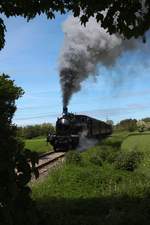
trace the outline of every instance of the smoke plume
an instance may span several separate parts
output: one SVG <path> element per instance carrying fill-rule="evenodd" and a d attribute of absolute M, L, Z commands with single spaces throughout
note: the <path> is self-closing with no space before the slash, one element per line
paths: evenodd
<path fill-rule="evenodd" d="M 77 150 L 81 152 L 86 150 L 94 146 L 98 143 L 98 140 L 96 139 L 91 139 L 87 138 L 87 133 L 89 132 L 85 130 L 83 131 L 82 131 L 81 135 L 80 133 L 79 145 L 77 149 Z"/>
<path fill-rule="evenodd" d="M 124 52 L 128 50 L 133 50 L 136 46 L 135 41 L 132 40 L 128 41 L 123 40 L 120 36 L 113 34 L 112 36 L 108 33 L 98 24 L 94 18 L 90 18 L 89 22 L 85 25 L 87 27 L 81 26 L 79 19 L 71 16 L 63 23 L 63 30 L 65 35 L 64 40 L 64 44 L 61 52 L 60 59 L 60 64 L 59 68 L 60 72 L 60 80 L 62 89 L 63 97 L 63 106 L 65 107 L 67 106 L 72 95 L 77 92 L 81 89 L 81 83 L 90 76 L 96 76 L 98 71 L 99 74 L 101 70 L 97 70 L 98 66 L 101 65 L 108 67 L 108 68 L 114 65 L 116 61 L 121 55 Z"/>

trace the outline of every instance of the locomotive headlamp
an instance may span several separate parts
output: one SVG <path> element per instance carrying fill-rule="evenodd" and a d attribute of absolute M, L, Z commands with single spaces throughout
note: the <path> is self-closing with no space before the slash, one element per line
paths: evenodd
<path fill-rule="evenodd" d="M 63 125 L 69 125 L 69 121 L 67 119 L 63 118 L 62 117 L 61 122 Z"/>

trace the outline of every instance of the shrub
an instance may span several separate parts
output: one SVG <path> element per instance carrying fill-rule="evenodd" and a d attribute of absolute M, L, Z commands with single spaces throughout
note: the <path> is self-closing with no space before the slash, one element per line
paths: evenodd
<path fill-rule="evenodd" d="M 120 138 L 118 139 L 108 139 L 102 142 L 102 145 L 111 147 L 118 150 L 120 149 L 123 139 L 124 138 Z"/>
<path fill-rule="evenodd" d="M 140 163 L 143 157 L 143 153 L 135 151 L 130 151 L 132 152 L 125 153 L 121 152 L 117 157 L 114 164 L 115 164 L 115 168 L 120 169 L 126 170 L 129 171 L 134 171 L 137 167 L 139 163 Z"/>
<path fill-rule="evenodd" d="M 90 159 L 90 162 L 96 165 L 101 166 L 102 166 L 102 158 L 101 160 L 100 154 L 93 154 Z"/>
<path fill-rule="evenodd" d="M 118 154 L 118 149 L 114 148 L 110 146 L 106 145 L 107 146 L 102 146 L 102 147 L 99 153 L 100 157 L 102 160 L 102 161 L 106 161 L 110 163 L 114 162 L 114 161 Z"/>
<path fill-rule="evenodd" d="M 15 85 L 14 81 L 10 80 L 8 75 L 2 74 L 0 77 L 0 225 L 11 225 L 13 224 L 18 225 L 22 224 L 25 225 L 30 224 L 34 225 L 37 224 L 36 209 L 34 206 L 34 203 L 30 195 L 31 190 L 27 185 L 31 178 L 31 173 L 34 172 L 38 177 L 38 172 L 35 166 L 38 160 L 37 156 L 29 151 L 24 149 L 24 143 L 17 138 L 17 127 L 12 123 L 12 119 L 16 109 L 15 101 L 24 94 L 23 90 Z M 31 164 L 29 164 L 29 160 L 31 160 Z"/>
<path fill-rule="evenodd" d="M 110 149 L 107 153 L 107 158 L 106 159 L 108 163 L 114 163 L 116 159 L 116 158 L 118 155 L 118 151 L 114 150 L 115 149 Z"/>
<path fill-rule="evenodd" d="M 108 149 L 104 149 L 100 151 L 99 154 L 100 157 L 102 161 L 107 161 L 108 155 L 109 150 Z"/>
<path fill-rule="evenodd" d="M 69 151 L 68 153 L 67 151 L 66 158 L 66 163 L 69 164 L 81 165 L 82 163 L 82 159 L 81 154 L 77 151 Z"/>
<path fill-rule="evenodd" d="M 115 141 L 111 143 L 111 145 L 113 148 L 120 149 L 122 142 L 122 140 L 115 140 Z"/>

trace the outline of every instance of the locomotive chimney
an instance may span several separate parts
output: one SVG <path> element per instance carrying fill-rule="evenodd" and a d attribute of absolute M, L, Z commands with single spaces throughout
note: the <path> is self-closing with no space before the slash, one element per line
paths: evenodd
<path fill-rule="evenodd" d="M 67 115 L 68 113 L 68 108 L 67 107 L 63 107 L 63 115 Z"/>

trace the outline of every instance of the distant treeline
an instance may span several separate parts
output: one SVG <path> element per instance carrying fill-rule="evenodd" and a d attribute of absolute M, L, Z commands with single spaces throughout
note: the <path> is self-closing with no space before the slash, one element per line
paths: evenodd
<path fill-rule="evenodd" d="M 41 136 L 45 136 L 46 137 L 49 132 L 52 133 L 56 132 L 55 131 L 55 127 L 50 123 L 42 123 L 44 124 L 36 125 L 30 125 L 22 127 L 18 127 L 18 136 L 27 139 L 31 139 L 35 137 Z M 135 119 L 127 119 L 121 120 L 118 124 L 114 125 L 112 120 L 111 122 L 114 128 L 114 130 L 122 131 L 121 130 L 132 132 L 133 131 L 140 130 L 138 131 L 150 130 L 150 117 L 148 117 L 143 119 L 139 121 L 138 121 Z"/>
<path fill-rule="evenodd" d="M 150 122 L 150 117 L 147 117 L 143 119 L 141 120 L 145 122 Z"/>
<path fill-rule="evenodd" d="M 121 120 L 117 125 L 116 123 L 115 129 L 118 130 L 124 130 L 132 132 L 133 131 L 137 130 L 137 120 L 135 119 L 124 119 L 126 120 Z"/>
<path fill-rule="evenodd" d="M 131 132 L 138 130 L 139 131 L 150 130 L 150 117 L 146 117 L 148 118 L 144 118 L 140 120 L 132 119 L 126 119 L 122 120 L 117 124 L 114 126 L 115 131 L 116 130 L 125 130 Z"/>
<path fill-rule="evenodd" d="M 36 125 L 30 125 L 22 127 L 18 127 L 18 136 L 26 139 L 30 139 L 40 136 L 47 136 L 48 133 L 51 132 L 49 133 L 54 133 L 55 131 L 55 130 L 54 126 L 50 123 L 42 123 L 44 124 Z"/>

